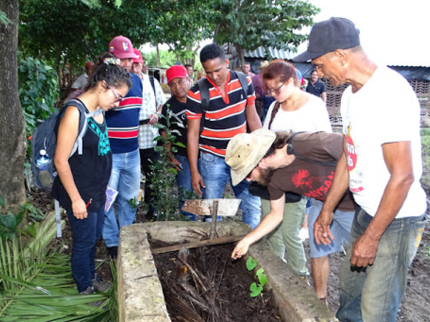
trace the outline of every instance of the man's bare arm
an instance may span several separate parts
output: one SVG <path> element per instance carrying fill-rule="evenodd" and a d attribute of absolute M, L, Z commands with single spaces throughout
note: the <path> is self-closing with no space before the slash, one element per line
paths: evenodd
<path fill-rule="evenodd" d="M 382 145 L 382 149 L 386 165 L 391 175 L 383 194 L 378 210 L 365 231 L 354 243 L 351 255 L 351 265 L 363 267 L 373 264 L 380 239 L 386 229 L 395 218 L 402 206 L 406 198 L 414 179 L 412 163 L 411 145 L 410 141 L 404 141 L 402 142 L 387 143 Z"/>
<path fill-rule="evenodd" d="M 262 127 L 261 121 L 256 111 L 255 104 L 251 104 L 253 105 L 247 105 L 246 108 L 246 118 L 248 126 L 251 132 Z"/>
<path fill-rule="evenodd" d="M 246 254 L 250 246 L 257 241 L 272 231 L 281 223 L 283 219 L 283 215 L 285 204 L 285 194 L 282 194 L 282 197 L 276 200 L 271 200 L 271 210 L 269 214 L 261 221 L 259 225 L 240 241 L 235 248 L 232 253 L 231 258 L 235 259 L 239 258 Z"/>
<path fill-rule="evenodd" d="M 200 125 L 200 119 L 187 119 L 187 152 L 190 168 L 191 176 L 191 180 L 192 186 L 196 193 L 202 195 L 201 187 L 205 188 L 203 180 L 198 170 L 198 159 L 199 147 Z"/>

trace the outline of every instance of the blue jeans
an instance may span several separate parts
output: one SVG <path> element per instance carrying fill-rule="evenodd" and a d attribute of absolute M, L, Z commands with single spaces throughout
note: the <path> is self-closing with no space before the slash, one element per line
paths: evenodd
<path fill-rule="evenodd" d="M 189 157 L 177 154 L 175 157 L 182 165 L 182 170 L 178 172 L 176 176 L 176 180 L 179 192 L 182 190 L 184 190 L 188 192 L 192 192 L 193 190 L 191 182 L 191 175 L 188 158 Z M 197 217 L 193 214 L 185 211 L 181 211 L 186 217 L 193 221 L 195 221 Z M 179 200 L 179 209 L 181 209 L 183 205 L 185 200 Z"/>
<path fill-rule="evenodd" d="M 117 207 L 117 216 L 115 216 L 115 211 L 113 205 L 111 207 L 105 215 L 105 221 L 103 231 L 103 238 L 107 247 L 111 247 L 118 246 L 119 231 L 124 226 L 132 224 L 136 213 L 137 208 L 129 206 L 129 201 L 134 198 L 137 198 L 140 187 L 140 160 L 139 152 L 138 150 L 127 153 L 119 154 L 113 154 L 113 158 L 112 171 L 109 183 L 109 187 L 119 191 L 116 199 Z"/>
<path fill-rule="evenodd" d="M 354 243 L 364 232 L 373 218 L 358 206 L 351 229 L 351 234 L 347 250 L 347 255 L 340 270 L 340 307 L 336 315 L 340 321 L 395 322 L 400 303 L 406 288 L 408 269 L 418 249 L 425 224 L 424 216 L 402 218 L 393 220 L 381 237 L 373 266 L 368 266 L 365 272 L 352 271 L 350 265 L 351 251 Z"/>
<path fill-rule="evenodd" d="M 250 183 L 245 179 L 237 185 L 233 187 L 231 180 L 230 167 L 225 163 L 225 159 L 208 153 L 201 152 L 200 155 L 199 166 L 199 170 L 205 185 L 205 189 L 203 189 L 203 199 L 211 199 L 222 198 L 224 189 L 228 181 L 233 188 L 234 193 L 237 198 L 242 200 L 240 207 L 243 212 L 242 216 L 243 222 L 250 225 L 253 230 L 259 224 L 261 215 L 261 207 L 260 198 L 252 195 L 249 192 Z M 219 221 L 222 218 L 218 218 Z"/>
<path fill-rule="evenodd" d="M 95 257 L 96 243 L 100 238 L 102 233 L 104 218 L 104 204 L 95 212 L 88 212 L 87 218 L 83 219 L 78 219 L 73 215 L 73 211 L 68 208 L 67 213 L 72 232 L 72 248 L 71 261 L 72 273 L 77 285 L 78 291 L 81 292 L 86 290 L 90 286 L 92 286 L 92 280 L 95 275 L 95 265 L 94 261 Z"/>
<path fill-rule="evenodd" d="M 318 245 L 315 240 L 314 235 L 314 224 L 320 213 L 323 205 L 322 201 L 316 200 L 315 201 L 309 213 L 308 220 L 309 237 L 310 255 L 311 258 L 319 258 L 332 253 L 342 251 L 342 246 L 346 247 L 350 237 L 350 232 L 353 220 L 354 220 L 354 211 L 346 211 L 336 210 L 333 215 L 333 220 L 330 225 L 330 229 L 333 235 L 334 239 L 329 245 L 323 245 L 325 244 Z"/>

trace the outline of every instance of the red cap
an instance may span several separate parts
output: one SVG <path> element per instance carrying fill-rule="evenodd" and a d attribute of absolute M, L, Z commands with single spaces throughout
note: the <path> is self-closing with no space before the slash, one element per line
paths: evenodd
<path fill-rule="evenodd" d="M 85 68 L 88 68 L 89 69 L 93 67 L 94 65 L 94 63 L 90 61 L 85 64 Z"/>
<path fill-rule="evenodd" d="M 131 41 L 127 38 L 122 36 L 118 36 L 114 38 L 113 38 L 109 44 L 109 52 L 114 54 L 113 55 L 117 58 L 122 59 L 132 58 L 136 58 L 136 55 L 134 54 L 133 47 Z"/>
<path fill-rule="evenodd" d="M 135 56 L 136 54 L 137 58 L 133 58 L 133 63 L 143 63 L 142 55 L 141 54 L 139 50 L 135 48 L 133 49 Z"/>
<path fill-rule="evenodd" d="M 188 76 L 187 72 L 184 66 L 180 65 L 174 65 L 166 70 L 167 83 L 168 83 L 175 78 L 187 78 Z"/>

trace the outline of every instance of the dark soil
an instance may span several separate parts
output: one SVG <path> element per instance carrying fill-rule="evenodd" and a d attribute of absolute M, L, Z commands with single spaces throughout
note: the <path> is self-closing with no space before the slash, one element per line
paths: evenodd
<path fill-rule="evenodd" d="M 160 279 L 162 283 L 169 314 L 173 322 L 187 321 L 192 322 L 204 321 L 221 322 L 272 322 L 279 321 L 280 317 L 271 300 L 271 292 L 263 291 L 262 296 L 250 297 L 249 285 L 257 281 L 253 272 L 248 271 L 244 260 L 232 261 L 230 257 L 234 245 L 230 244 L 177 251 L 155 255 L 154 257 Z M 167 244 L 158 242 L 151 243 L 152 248 L 167 246 Z"/>

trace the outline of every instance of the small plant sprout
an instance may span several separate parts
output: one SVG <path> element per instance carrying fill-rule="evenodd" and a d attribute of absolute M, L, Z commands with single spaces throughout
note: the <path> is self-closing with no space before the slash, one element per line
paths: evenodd
<path fill-rule="evenodd" d="M 264 274 L 264 270 L 265 269 L 261 268 L 257 270 L 256 274 L 255 274 L 258 279 L 258 285 L 255 281 L 250 285 L 251 297 L 256 297 L 262 293 L 264 285 L 267 283 L 267 276 L 268 275 Z M 252 271 L 257 265 L 258 261 L 259 260 L 255 259 L 253 259 L 250 255 L 246 263 L 246 268 L 247 266 L 248 271 Z"/>

